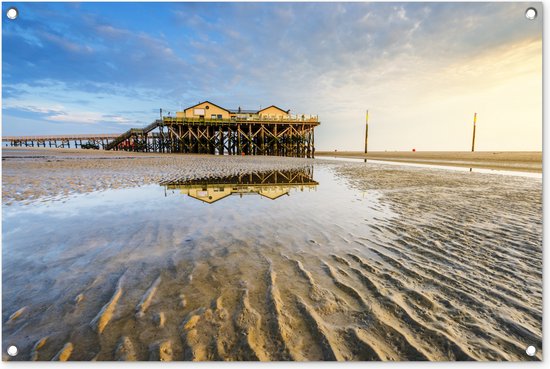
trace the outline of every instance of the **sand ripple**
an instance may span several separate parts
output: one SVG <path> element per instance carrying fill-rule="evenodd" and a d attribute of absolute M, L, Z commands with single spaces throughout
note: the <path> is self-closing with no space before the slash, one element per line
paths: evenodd
<path fill-rule="evenodd" d="M 337 174 L 336 183 L 371 193 L 368 202 L 356 196 L 338 198 L 347 204 L 340 216 L 320 212 L 301 222 L 274 214 L 230 212 L 217 219 L 214 206 L 208 216 L 197 219 L 175 215 L 176 220 L 163 222 L 149 220 L 104 239 L 119 250 L 102 258 L 101 251 L 88 257 L 93 268 L 82 269 L 77 257 L 69 252 L 47 265 L 63 267 L 51 289 L 57 293 L 35 299 L 18 294 L 4 285 L 10 304 L 4 303 L 4 336 L 17 343 L 24 359 L 43 360 L 357 360 L 531 360 L 524 352 L 529 344 L 539 348 L 535 361 L 542 358 L 542 205 L 540 180 L 427 170 L 418 170 L 354 164 L 325 164 Z M 84 238 L 75 255 L 99 245 Z M 230 227 L 219 219 L 230 219 L 241 227 Z M 18 281 L 18 275 L 4 274 L 4 280 Z M 32 280 L 38 288 L 49 281 Z M 48 253 L 38 251 L 37 257 L 47 259 Z M 39 262 L 35 261 L 29 267 L 39 268 Z"/>

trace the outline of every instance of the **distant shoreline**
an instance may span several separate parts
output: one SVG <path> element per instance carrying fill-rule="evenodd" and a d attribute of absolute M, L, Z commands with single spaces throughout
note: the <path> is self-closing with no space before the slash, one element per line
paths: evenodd
<path fill-rule="evenodd" d="M 514 171 L 538 173 L 542 173 L 542 151 L 516 151 L 499 151 L 461 152 L 429 151 L 421 152 L 385 151 L 369 152 L 366 156 L 363 152 L 345 151 L 315 151 L 315 157 L 331 157 L 375 160 L 433 165 Z M 137 152 L 94 150 L 58 148 L 16 147 L 2 147 L 2 151 L 14 154 L 26 152 L 35 153 L 51 153 L 52 155 L 67 154 L 79 157 L 96 157 L 100 156 L 109 157 L 138 157 L 142 156 L 151 157 L 185 156 L 190 154 L 147 153 Z M 204 154 L 198 156 L 209 156 Z"/>
<path fill-rule="evenodd" d="M 468 152 L 436 151 L 415 152 L 409 151 L 405 152 L 399 151 L 369 152 L 367 155 L 361 152 L 347 151 L 316 151 L 315 156 L 350 158 L 358 158 L 387 161 L 435 165 L 490 169 L 542 173 L 542 151 L 521 151 L 516 152 L 510 151 L 492 151 Z"/>

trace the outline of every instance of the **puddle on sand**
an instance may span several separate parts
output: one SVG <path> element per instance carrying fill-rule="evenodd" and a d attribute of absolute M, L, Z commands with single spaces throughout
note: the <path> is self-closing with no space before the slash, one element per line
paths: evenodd
<path fill-rule="evenodd" d="M 370 238 L 369 222 L 375 217 L 389 217 L 389 210 L 377 202 L 377 192 L 362 193 L 350 189 L 327 168 L 308 168 L 303 171 L 277 172 L 225 178 L 212 181 L 170 181 L 163 184 L 71 196 L 65 202 L 3 206 L 3 349 L 14 343 L 21 351 L 17 359 L 51 360 L 69 341 L 72 345 L 71 360 L 111 360 L 131 351 L 135 358 L 143 360 L 160 355 L 157 347 L 169 345 L 172 359 L 323 359 L 328 355 L 322 345 L 310 345 L 311 338 L 319 336 L 310 299 L 332 315 L 333 322 L 345 322 L 356 305 L 320 286 L 329 282 L 339 270 L 336 254 L 353 253 L 358 259 L 367 257 L 357 240 Z M 46 336 L 46 343 L 31 355 L 33 346 Z M 20 308 L 22 314 L 10 318 Z"/>
<path fill-rule="evenodd" d="M 498 169 L 477 168 L 455 165 L 449 165 L 431 164 L 428 162 L 424 163 L 420 163 L 400 161 L 381 160 L 357 158 L 335 157 L 327 156 L 325 157 L 318 157 L 317 160 L 329 160 L 360 163 L 379 164 L 390 166 L 397 166 L 417 168 L 423 168 L 447 170 L 462 172 L 468 172 L 503 175 L 522 177 L 538 178 L 542 178 L 542 173 L 538 172 L 517 171 Z M 457 164 L 466 162 L 460 161 L 456 161 Z"/>
<path fill-rule="evenodd" d="M 382 166 L 318 164 L 300 171 L 261 173 L 208 180 L 172 178 L 161 184 L 71 196 L 62 201 L 3 206 L 3 353 L 12 343 L 20 349 L 16 360 L 67 358 L 74 360 L 435 360 L 542 360 L 542 189 L 539 179 L 473 175 L 437 170 L 414 170 Z M 527 357 L 525 350 L 530 345 L 537 347 L 536 357 Z M 364 193 L 352 188 L 374 188 Z"/>
<path fill-rule="evenodd" d="M 302 170 L 283 170 L 237 175 L 214 179 L 208 178 L 203 179 L 181 180 L 169 180 L 162 183 L 167 190 L 179 190 L 180 192 L 198 200 L 211 204 L 232 195 L 237 195 L 241 197 L 244 195 L 252 195 L 256 194 L 267 198 L 273 200 L 285 195 L 290 195 L 291 190 L 315 190 L 318 184 L 312 177 L 313 171 L 313 166 Z"/>

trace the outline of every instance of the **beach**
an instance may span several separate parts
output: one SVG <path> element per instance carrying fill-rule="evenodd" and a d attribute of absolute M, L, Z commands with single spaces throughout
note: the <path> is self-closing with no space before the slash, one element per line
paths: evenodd
<path fill-rule="evenodd" d="M 35 200 L 46 201 L 50 199 L 75 194 L 119 188 L 132 187 L 180 178 L 203 178 L 232 175 L 266 170 L 299 168 L 308 163 L 307 159 L 293 158 L 257 157 L 252 156 L 240 157 L 229 156 L 219 157 L 204 155 L 154 154 L 141 153 L 74 149 L 57 149 L 39 148 L 35 149 L 19 148 L 3 149 L 3 182 L 3 203 L 14 201 L 26 202 Z"/>
<path fill-rule="evenodd" d="M 371 163 L 272 157 L 157 154 L 54 149 L 4 149 L 2 157 L 3 223 L 3 353 L 11 343 L 22 353 L 14 359 L 4 354 L 3 360 L 224 360 L 301 361 L 338 360 L 522 361 L 542 359 L 542 178 Z M 224 183 L 235 193 L 210 204 L 192 197 L 191 186 L 222 192 Z M 537 166 L 537 159 L 511 155 L 494 167 L 520 170 Z M 278 180 L 264 183 L 233 182 L 252 173 L 278 173 Z M 311 185 L 295 184 L 287 178 L 297 173 L 312 177 Z M 538 348 L 534 358 L 524 354 L 530 344 Z M 479 162 L 489 160 L 480 153 Z"/>
<path fill-rule="evenodd" d="M 498 151 L 464 152 L 428 151 L 407 152 L 401 151 L 374 151 L 367 154 L 362 152 L 346 151 L 317 151 L 315 156 L 322 157 L 357 158 L 406 163 L 412 163 L 443 166 L 454 166 L 472 168 L 480 168 L 498 170 L 503 170 L 520 171 L 542 173 L 542 152 L 538 151 L 527 152 L 517 151 L 512 152 Z"/>

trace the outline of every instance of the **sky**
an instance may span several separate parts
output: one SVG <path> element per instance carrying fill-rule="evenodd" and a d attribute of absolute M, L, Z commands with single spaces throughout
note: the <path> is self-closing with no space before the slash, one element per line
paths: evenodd
<path fill-rule="evenodd" d="M 122 132 L 147 125 L 158 117 L 160 107 L 166 112 L 174 112 L 206 100 L 227 108 L 259 109 L 273 104 L 297 114 L 318 114 L 321 123 L 315 132 L 316 150 L 364 150 L 365 110 L 369 109 L 369 150 L 470 150 L 473 115 L 477 112 L 476 150 L 542 150 L 542 7 L 540 3 L 18 3 L 5 2 L 2 6 L 2 135 L 26 135 Z M 534 20 L 525 19 L 524 12 L 530 5 L 538 10 L 539 16 Z M 5 13 L 12 5 L 19 9 L 17 20 L 7 20 Z"/>

